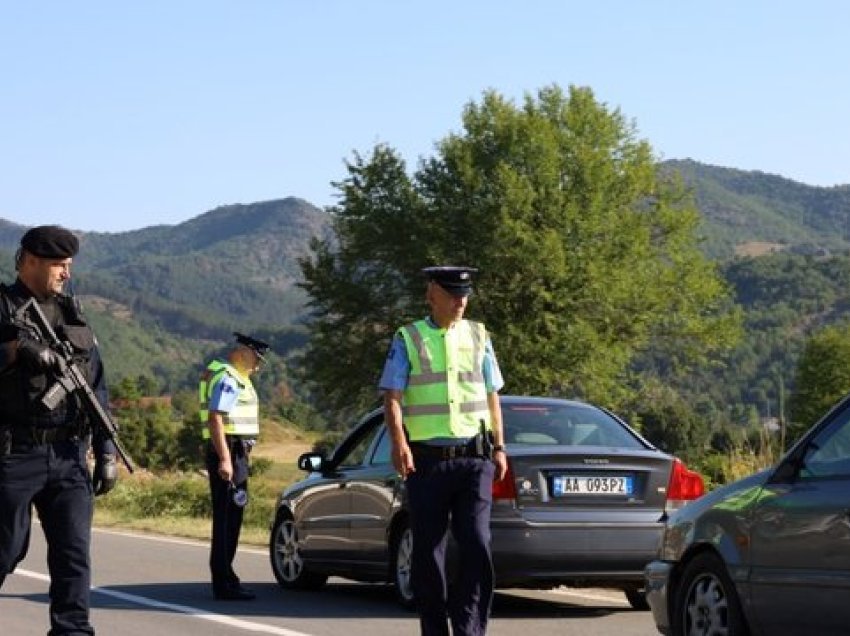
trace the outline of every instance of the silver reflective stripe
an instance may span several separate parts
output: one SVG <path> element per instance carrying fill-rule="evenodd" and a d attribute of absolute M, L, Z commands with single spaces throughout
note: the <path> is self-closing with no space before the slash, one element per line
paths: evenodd
<path fill-rule="evenodd" d="M 433 404 L 431 405 L 412 405 L 403 407 L 403 414 L 407 416 L 434 415 L 450 414 L 450 406 L 447 404 Z"/>
<path fill-rule="evenodd" d="M 483 325 L 480 323 L 471 322 L 470 325 L 472 328 L 473 350 L 473 364 L 477 366 L 479 365 L 479 360 L 483 359 L 480 354 L 483 347 L 482 337 Z"/>
<path fill-rule="evenodd" d="M 484 383 L 484 377 L 482 371 L 471 371 L 469 372 L 459 372 L 458 377 L 459 381 L 463 382 L 474 383 Z"/>
<path fill-rule="evenodd" d="M 459 411 L 462 413 L 467 413 L 481 411 L 487 411 L 489 407 L 487 401 L 475 401 L 471 402 L 461 403 Z"/>
<path fill-rule="evenodd" d="M 438 372 L 432 372 L 430 373 L 424 373 L 416 375 L 411 375 L 408 380 L 408 386 L 416 386 L 430 384 L 436 384 L 445 382 L 447 374 Z"/>
<path fill-rule="evenodd" d="M 418 351 L 421 370 L 423 374 L 432 372 L 431 360 L 421 334 L 414 324 L 404 326 L 404 328 Z"/>

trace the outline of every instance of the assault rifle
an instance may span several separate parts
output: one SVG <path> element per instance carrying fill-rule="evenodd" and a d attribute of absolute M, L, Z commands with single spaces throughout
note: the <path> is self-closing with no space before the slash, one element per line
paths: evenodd
<path fill-rule="evenodd" d="M 134 473 L 134 467 L 131 459 L 121 445 L 117 437 L 117 426 L 108 413 L 101 405 L 85 377 L 73 357 L 73 345 L 60 339 L 50 325 L 41 308 L 34 298 L 30 298 L 19 310 L 19 315 L 23 316 L 30 310 L 35 319 L 35 327 L 40 337 L 60 356 L 61 368 L 56 381 L 45 393 L 41 399 L 42 404 L 51 412 L 68 394 L 75 394 L 80 397 L 82 404 L 92 419 L 95 426 L 113 443 L 120 458 L 130 473 Z"/>

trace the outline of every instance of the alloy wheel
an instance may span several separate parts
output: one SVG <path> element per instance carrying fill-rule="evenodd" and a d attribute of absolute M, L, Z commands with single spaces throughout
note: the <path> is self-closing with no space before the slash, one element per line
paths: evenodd
<path fill-rule="evenodd" d="M 690 636 L 729 636 L 729 615 L 728 598 L 723 583 L 712 573 L 705 573 L 693 580 L 688 591 L 684 608 L 684 617 L 685 635 Z"/>

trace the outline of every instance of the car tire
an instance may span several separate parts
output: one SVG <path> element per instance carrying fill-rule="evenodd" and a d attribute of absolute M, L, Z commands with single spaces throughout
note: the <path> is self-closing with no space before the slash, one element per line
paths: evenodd
<path fill-rule="evenodd" d="M 642 611 L 646 611 L 650 609 L 650 607 L 647 601 L 644 588 L 638 587 L 630 587 L 623 590 L 626 597 L 629 603 L 634 610 Z"/>
<path fill-rule="evenodd" d="M 413 592 L 411 575 L 413 539 L 412 541 L 412 532 L 407 521 L 402 521 L 393 534 L 393 539 L 391 547 L 390 572 L 390 577 L 393 584 L 397 600 L 405 608 L 411 610 L 415 607 L 415 600 Z"/>
<path fill-rule="evenodd" d="M 736 589 L 721 559 L 711 553 L 703 553 L 691 560 L 685 567 L 676 592 L 672 622 L 673 636 L 686 636 L 692 634 L 713 634 L 729 636 L 745 636 L 749 634 Z"/>
<path fill-rule="evenodd" d="M 270 537 L 270 557 L 273 573 L 279 585 L 286 589 L 316 589 L 322 586 L 327 580 L 328 576 L 310 571 L 309 566 L 302 558 L 300 548 L 300 542 L 295 524 L 291 516 L 285 513 L 279 515 L 274 523 Z"/>

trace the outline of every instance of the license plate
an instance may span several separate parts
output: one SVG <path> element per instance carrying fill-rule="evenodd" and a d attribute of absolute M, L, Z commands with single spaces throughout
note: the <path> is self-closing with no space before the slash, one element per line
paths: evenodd
<path fill-rule="evenodd" d="M 596 476 L 560 475 L 553 478 L 553 496 L 578 495 L 622 495 L 627 496 L 633 494 L 633 484 L 634 480 L 632 476 Z"/>

